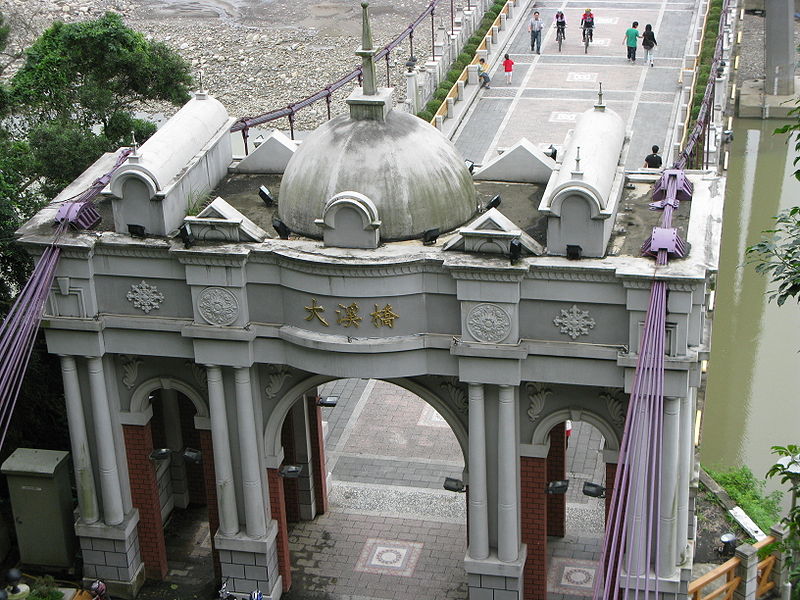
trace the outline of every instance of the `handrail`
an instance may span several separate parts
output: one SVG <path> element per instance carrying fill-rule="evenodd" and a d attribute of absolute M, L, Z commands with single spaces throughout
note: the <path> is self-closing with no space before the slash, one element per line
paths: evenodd
<path fill-rule="evenodd" d="M 688 107 L 686 117 L 684 121 L 683 134 L 680 145 L 683 146 L 689 133 L 688 129 L 691 118 L 691 107 L 693 103 L 695 94 L 695 86 L 696 80 L 699 74 L 699 63 L 705 41 L 705 34 L 708 18 L 713 0 L 707 0 L 707 5 L 703 20 L 702 32 L 697 54 L 694 59 L 692 83 L 687 105 Z"/>
<path fill-rule="evenodd" d="M 724 593 L 724 600 L 729 600 L 732 596 L 734 591 L 742 579 L 735 575 L 736 568 L 742 563 L 740 558 L 734 557 L 688 584 L 688 595 L 695 600 L 711 600 Z M 756 599 L 776 586 L 774 581 L 768 580 L 777 557 L 771 555 L 758 563 L 758 582 L 756 594 Z M 701 595 L 703 588 L 724 576 L 726 577 L 726 583 L 706 596 Z M 773 536 L 768 536 L 753 545 L 756 550 L 776 541 Z"/>

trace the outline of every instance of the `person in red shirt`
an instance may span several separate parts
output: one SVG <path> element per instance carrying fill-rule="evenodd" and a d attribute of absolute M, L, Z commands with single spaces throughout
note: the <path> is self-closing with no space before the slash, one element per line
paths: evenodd
<path fill-rule="evenodd" d="M 514 61 L 510 59 L 509 55 L 505 53 L 504 58 L 503 65 L 506 77 L 506 84 L 512 84 L 512 78 Z"/>

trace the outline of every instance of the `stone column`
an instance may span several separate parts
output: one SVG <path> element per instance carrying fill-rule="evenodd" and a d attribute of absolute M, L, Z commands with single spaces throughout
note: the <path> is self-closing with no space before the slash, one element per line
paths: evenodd
<path fill-rule="evenodd" d="M 768 0 L 766 15 L 766 68 L 765 93 L 769 95 L 794 95 L 795 91 L 794 78 L 795 74 L 796 52 L 793 36 L 794 28 L 794 0 Z"/>
<path fill-rule="evenodd" d="M 549 434 L 550 444 L 547 460 L 547 481 L 566 480 L 566 423 L 562 422 L 552 428 Z M 546 495 L 547 501 L 547 532 L 549 536 L 564 537 L 565 533 L 566 509 L 566 495 L 562 494 Z"/>
<path fill-rule="evenodd" d="M 242 472 L 243 497 L 245 510 L 246 530 L 248 537 L 257 539 L 266 536 L 265 500 L 262 496 L 262 483 L 259 462 L 259 449 L 256 432 L 256 426 L 249 367 L 234 369 L 235 393 L 236 397 L 239 446 Z"/>
<path fill-rule="evenodd" d="M 498 415 L 498 558 L 503 562 L 515 562 L 519 556 L 519 524 L 518 501 L 519 497 L 517 463 L 517 412 L 513 386 L 499 385 Z"/>
<path fill-rule="evenodd" d="M 689 521 L 689 489 L 693 460 L 693 418 L 692 401 L 690 397 L 680 399 L 680 422 L 677 494 L 677 523 L 676 564 L 682 564 L 687 556 L 687 552 Z"/>
<path fill-rule="evenodd" d="M 103 501 L 103 512 L 104 520 L 107 525 L 119 525 L 124 521 L 124 515 L 122 497 L 113 436 L 112 425 L 102 359 L 98 357 L 88 357 L 88 370 L 97 450 L 101 492 Z"/>
<path fill-rule="evenodd" d="M 96 523 L 100 517 L 95 484 L 88 441 L 84 411 L 75 361 L 74 357 L 61 355 L 61 365 L 73 462 L 81 519 L 88 524 Z"/>
<path fill-rule="evenodd" d="M 307 401 L 314 480 L 316 507 L 316 513 L 320 515 L 328 512 L 328 499 L 326 453 L 321 407 L 317 403 L 316 397 L 308 397 Z"/>
<path fill-rule="evenodd" d="M 406 73 L 407 92 L 406 97 L 410 104 L 410 110 L 411 114 L 415 114 L 419 112 L 418 103 L 418 83 L 416 70 L 411 70 Z"/>
<path fill-rule="evenodd" d="M 164 431 L 167 447 L 173 451 L 170 463 L 170 475 L 172 486 L 172 493 L 176 507 L 185 508 L 189 502 L 188 481 L 185 462 L 181 455 L 184 445 L 182 433 L 177 391 L 173 389 L 161 389 L 161 396 L 162 414 L 164 421 Z"/>
<path fill-rule="evenodd" d="M 232 470 L 232 465 L 227 416 L 221 368 L 217 366 L 207 366 L 207 378 L 214 463 L 214 469 L 216 481 L 216 494 L 218 503 L 219 529 L 222 534 L 228 536 L 235 535 L 239 530 L 239 524 Z"/>
<path fill-rule="evenodd" d="M 632 494 L 635 498 L 629 502 L 626 516 L 627 524 L 627 548 L 624 562 L 627 572 L 627 580 L 638 575 L 644 575 L 648 569 L 646 562 L 646 512 L 647 494 L 643 493 Z M 630 488 L 644 490 L 648 487 L 645 459 L 639 456 L 629 454 L 628 462 L 629 466 Z M 647 437 L 648 433 L 646 424 L 649 418 L 646 409 L 643 404 L 637 409 L 641 414 L 635 415 L 638 425 L 632 433 L 631 438 L 630 448 L 645 448 L 648 442 Z"/>
<path fill-rule="evenodd" d="M 314 472 L 310 442 L 310 431 L 308 414 L 305 397 L 300 397 L 291 410 L 291 419 L 292 435 L 294 443 L 294 463 L 302 468 L 300 475 L 296 480 L 297 486 L 299 518 L 303 520 L 313 520 L 316 515 L 316 502 L 314 484 Z"/>
<path fill-rule="evenodd" d="M 489 558 L 488 510 L 487 489 L 485 416 L 484 403 L 484 384 L 469 383 L 469 484 L 468 508 L 469 530 L 469 555 L 472 559 L 481 560 Z"/>
<path fill-rule="evenodd" d="M 664 577 L 670 577 L 674 572 L 676 567 L 677 511 L 677 484 L 680 424 L 680 398 L 664 397 L 660 484 L 659 543 L 657 550 L 657 557 L 660 575 Z"/>

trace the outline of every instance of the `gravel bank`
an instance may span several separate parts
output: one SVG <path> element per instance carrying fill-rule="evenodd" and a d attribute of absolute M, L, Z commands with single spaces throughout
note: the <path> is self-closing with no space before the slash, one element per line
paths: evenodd
<path fill-rule="evenodd" d="M 354 0 L 138 0 L 0 0 L 0 9 L 14 29 L 11 49 L 24 47 L 54 21 L 74 22 L 95 18 L 107 11 L 119 12 L 127 25 L 153 39 L 166 43 L 191 63 L 195 75 L 202 71 L 204 86 L 226 106 L 232 117 L 253 116 L 285 106 L 317 91 L 353 69 L 359 62 L 354 52 L 360 44 L 360 3 Z M 430 0 L 372 0 L 370 10 L 373 33 L 377 47 L 382 47 L 406 28 L 428 4 Z M 396 86 L 396 100 L 404 94 L 404 80 L 401 76 L 410 50 L 407 39 L 392 55 L 389 70 L 391 84 Z M 327 117 L 324 100 L 300 112 L 295 125 L 303 129 L 313 128 Z M 430 26 L 428 21 L 415 34 L 414 53 L 422 60 L 430 54 Z M 346 86 L 333 98 L 332 114 L 344 112 L 344 100 L 352 87 Z M 176 109 L 167 105 L 142 107 L 143 111 L 173 113 Z M 449 24 L 449 9 L 436 16 L 436 26 Z M 378 66 L 378 77 L 385 82 L 386 62 Z M 279 127 L 287 127 L 284 119 Z"/>
<path fill-rule="evenodd" d="M 741 59 L 737 77 L 740 83 L 747 80 L 765 78 L 765 63 L 766 59 L 765 42 L 765 17 L 746 13 L 743 20 L 743 32 L 740 50 Z M 800 22 L 795 19 L 795 46 L 800 45 Z"/>

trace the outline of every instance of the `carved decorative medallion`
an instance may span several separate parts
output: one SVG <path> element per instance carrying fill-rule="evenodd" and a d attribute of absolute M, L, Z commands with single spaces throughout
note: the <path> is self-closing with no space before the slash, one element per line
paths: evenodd
<path fill-rule="evenodd" d="M 268 399 L 275 398 L 281 389 L 290 373 L 288 367 L 284 366 L 273 365 L 268 368 L 268 382 L 265 388 L 265 394 Z"/>
<path fill-rule="evenodd" d="M 552 390 L 550 389 L 535 383 L 528 383 L 526 386 L 526 390 L 529 400 L 529 407 L 527 411 L 528 417 L 531 422 L 534 423 L 541 417 L 541 414 L 545 406 L 547 397 L 552 394 Z"/>
<path fill-rule="evenodd" d="M 135 383 L 138 377 L 138 368 L 143 362 L 142 360 L 136 357 L 128 355 L 121 355 L 120 359 L 123 372 L 122 381 L 123 384 L 129 391 L 135 387 Z"/>
<path fill-rule="evenodd" d="M 622 390 L 613 388 L 609 388 L 599 395 L 600 399 L 604 400 L 609 414 L 610 419 L 613 425 L 619 429 L 623 428 L 626 417 L 627 409 L 627 398 Z"/>
<path fill-rule="evenodd" d="M 134 307 L 140 309 L 146 314 L 159 308 L 164 299 L 164 295 L 158 291 L 157 287 L 149 285 L 144 280 L 139 284 L 133 284 L 126 296 L 128 300 L 132 303 Z"/>
<path fill-rule="evenodd" d="M 568 335 L 574 340 L 583 335 L 588 335 L 590 330 L 594 327 L 596 323 L 594 319 L 589 316 L 589 312 L 581 310 L 574 304 L 570 309 L 566 310 L 562 309 L 559 315 L 553 321 L 556 326 L 559 327 L 561 333 Z"/>
<path fill-rule="evenodd" d="M 228 325 L 232 323 L 238 318 L 239 312 L 239 304 L 235 295 L 227 289 L 219 287 L 207 287 L 199 294 L 198 301 L 198 309 L 200 314 L 206 322 L 213 325 L 222 326 Z"/>
<path fill-rule="evenodd" d="M 470 334 L 477 340 L 483 342 L 497 343 L 501 342 L 507 338 L 511 331 L 511 320 L 508 314 L 501 308 L 494 304 L 482 303 L 472 308 L 468 314 L 466 321 L 467 328 Z"/>
<path fill-rule="evenodd" d="M 464 386 L 459 382 L 458 378 L 455 377 L 440 384 L 440 388 L 446 393 L 453 406 L 460 413 L 465 415 L 468 411 L 468 395 Z"/>

